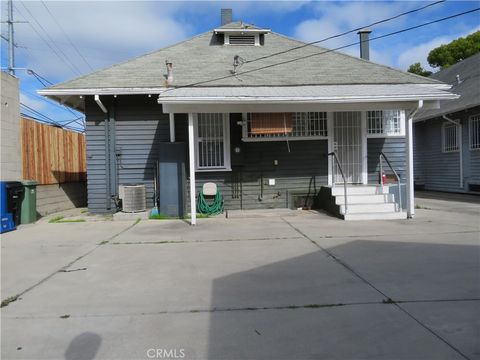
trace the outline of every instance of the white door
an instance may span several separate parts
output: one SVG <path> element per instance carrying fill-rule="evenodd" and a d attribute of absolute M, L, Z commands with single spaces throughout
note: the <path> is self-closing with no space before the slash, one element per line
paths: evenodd
<path fill-rule="evenodd" d="M 333 151 L 336 153 L 344 174 L 347 183 L 362 183 L 362 172 L 363 168 L 362 155 L 362 119 L 361 112 L 335 112 L 333 115 Z M 343 179 L 337 165 L 334 161 L 333 172 L 334 183 L 343 183 Z"/>

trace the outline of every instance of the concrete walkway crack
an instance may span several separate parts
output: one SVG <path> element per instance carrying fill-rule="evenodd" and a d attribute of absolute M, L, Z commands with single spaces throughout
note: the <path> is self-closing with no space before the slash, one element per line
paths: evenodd
<path fill-rule="evenodd" d="M 342 266 L 366 284 L 383 296 L 386 303 L 390 303 L 395 306 L 401 311 L 434 336 L 453 350 L 458 354 L 465 359 L 470 360 L 470 358 L 462 352 L 456 347 L 430 328 L 401 306 L 400 307 L 400 303 L 392 299 L 369 281 L 345 262 L 336 256 L 330 251 L 319 244 L 288 221 L 284 217 L 280 218 L 293 229 L 325 253 L 340 265 Z"/>
<path fill-rule="evenodd" d="M 96 245 L 91 249 L 85 253 L 79 256 L 62 267 L 47 276 L 31 286 L 17 294 L 13 296 L 11 296 L 6 299 L 2 300 L 1 305 L 2 308 L 7 306 L 11 303 L 16 301 L 24 295 L 47 281 L 51 278 L 58 273 L 62 273 L 69 272 L 67 269 L 80 260 L 86 257 L 95 251 L 100 245 L 101 247 L 103 243 L 108 242 L 114 239 L 120 235 L 126 232 L 135 226 L 139 222 L 134 222 L 133 224 L 110 237 Z"/>

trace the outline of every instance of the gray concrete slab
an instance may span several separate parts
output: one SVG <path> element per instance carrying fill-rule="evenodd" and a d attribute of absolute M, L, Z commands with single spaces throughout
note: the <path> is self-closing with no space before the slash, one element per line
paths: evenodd
<path fill-rule="evenodd" d="M 133 316 L 98 317 L 94 316 L 73 316 L 67 319 L 49 318 L 5 319 L 1 326 L 9 331 L 2 331 L 2 358 L 15 359 L 148 359 L 152 349 L 183 351 L 186 359 L 403 359 L 462 359 L 457 353 L 392 305 L 370 305 L 331 308 L 267 310 L 177 314 L 149 314 Z"/>
<path fill-rule="evenodd" d="M 37 224 L 22 226 L 17 231 L 1 234 L 1 296 L 2 300 L 16 295 L 29 288 L 70 262 L 92 249 L 99 243 L 119 233 L 129 227 L 132 223 L 115 224 L 111 222 L 79 223 L 66 223 L 50 224 L 45 221 Z"/>
<path fill-rule="evenodd" d="M 58 274 L 40 287 L 33 290 L 21 300 L 4 309 L 3 316 L 33 316 L 40 313 L 49 316 L 59 316 L 64 313 L 76 315 L 138 314 L 144 312 L 202 310 L 216 308 L 227 309 L 238 308 L 287 306 L 294 305 L 381 302 L 383 297 L 304 239 L 291 240 L 239 241 L 231 242 L 146 245 L 104 245 L 88 256 L 76 262 L 72 269 L 82 269 L 86 270 Z"/>
<path fill-rule="evenodd" d="M 146 243 L 183 241 L 194 242 L 221 240 L 248 240 L 300 238 L 300 235 L 279 217 L 271 217 L 267 219 L 263 218 L 234 219 L 216 218 L 198 219 L 197 225 L 192 227 L 187 221 L 179 220 L 156 220 L 142 221 L 129 231 L 122 234 L 115 239 L 114 243 L 137 243 L 141 242 Z"/>
<path fill-rule="evenodd" d="M 402 304 L 402 307 L 443 338 L 459 350 L 470 359 L 476 359 L 480 358 L 480 301 L 464 301 L 446 302 L 443 301 L 439 302 L 413 303 Z"/>
<path fill-rule="evenodd" d="M 292 216 L 275 216 L 201 219 L 195 228 L 182 221 L 143 221 L 128 230 L 130 223 L 101 221 L 72 224 L 37 224 L 2 237 L 2 288 L 21 289 L 53 270 L 53 275 L 1 310 L 2 358 L 43 359 L 73 359 L 84 358 L 107 359 L 148 359 L 148 349 L 183 350 L 187 358 L 207 359 L 244 358 L 260 359 L 305 358 L 328 359 L 438 359 L 479 358 L 478 341 L 480 295 L 478 291 L 479 255 L 478 216 L 460 204 L 457 212 L 443 209 L 417 209 L 416 220 L 402 221 L 345 222 L 322 214 L 299 212 Z M 67 268 L 72 272 L 54 272 L 85 251 L 90 252 Z M 382 303 L 385 297 L 407 301 L 398 305 Z M 107 244 L 97 245 L 116 233 L 120 234 Z M 322 252 L 319 246 L 327 249 L 334 257 Z"/>

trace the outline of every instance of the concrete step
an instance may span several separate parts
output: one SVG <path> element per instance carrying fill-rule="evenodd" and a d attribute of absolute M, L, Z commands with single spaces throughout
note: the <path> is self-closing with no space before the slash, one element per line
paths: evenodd
<path fill-rule="evenodd" d="M 375 186 L 361 185 L 353 186 L 349 185 L 351 186 L 347 186 L 347 195 L 366 195 L 385 194 L 389 194 L 389 186 Z M 344 196 L 344 189 L 343 185 L 337 185 L 331 188 L 331 194 L 334 196 Z"/>
<path fill-rule="evenodd" d="M 343 216 L 345 220 L 353 221 L 370 220 L 392 220 L 407 219 L 407 213 L 402 211 L 403 212 L 392 212 L 382 213 L 384 212 L 377 213 L 373 212 L 369 213 L 350 213 Z"/>
<path fill-rule="evenodd" d="M 389 203 L 394 202 L 394 194 L 389 194 L 359 195 L 353 194 L 347 197 L 348 204 L 370 204 Z M 335 196 L 335 200 L 337 205 L 343 205 L 345 200 L 343 195 Z"/>
<path fill-rule="evenodd" d="M 348 214 L 369 213 L 382 213 L 395 212 L 396 207 L 396 203 L 382 203 L 378 204 L 347 204 Z M 345 206 L 340 204 L 340 213 L 343 214 L 345 213 Z"/>

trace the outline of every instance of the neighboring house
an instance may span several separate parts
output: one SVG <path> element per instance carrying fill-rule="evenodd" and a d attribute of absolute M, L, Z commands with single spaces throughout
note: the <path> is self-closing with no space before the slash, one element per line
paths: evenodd
<path fill-rule="evenodd" d="M 415 185 L 419 188 L 440 191 L 480 193 L 480 52 L 452 66 L 433 74 L 431 78 L 442 81 L 451 85 L 454 92 L 462 96 L 458 99 L 442 101 L 439 109 L 419 112 L 414 119 L 415 148 L 414 152 L 415 160 Z"/>
<path fill-rule="evenodd" d="M 148 205 L 153 206 L 153 171 L 160 143 L 174 141 L 188 143 L 187 196 L 193 225 L 196 221 L 195 196 L 203 184 L 209 180 L 217 183 L 224 197 L 226 209 L 279 208 L 298 206 L 298 198 L 313 197 L 320 191 L 319 205 L 351 219 L 374 218 L 405 218 L 414 214 L 412 116 L 420 108 L 437 108 L 440 100 L 457 98 L 443 82 L 406 73 L 362 59 L 303 43 L 265 29 L 239 22 L 222 21 L 222 26 L 172 46 L 43 90 L 41 94 L 86 113 L 88 204 L 90 212 L 113 212 L 119 184 L 136 183 L 146 184 Z M 379 187 L 379 155 L 382 150 L 402 179 L 406 189 L 406 212 L 401 211 L 395 186 Z M 348 185 L 348 206 L 346 211 L 342 176 L 331 152 L 335 152 Z M 368 40 L 368 32 L 362 32 L 361 36 Z M 368 48 L 363 47 L 363 54 L 368 57 Z"/>

